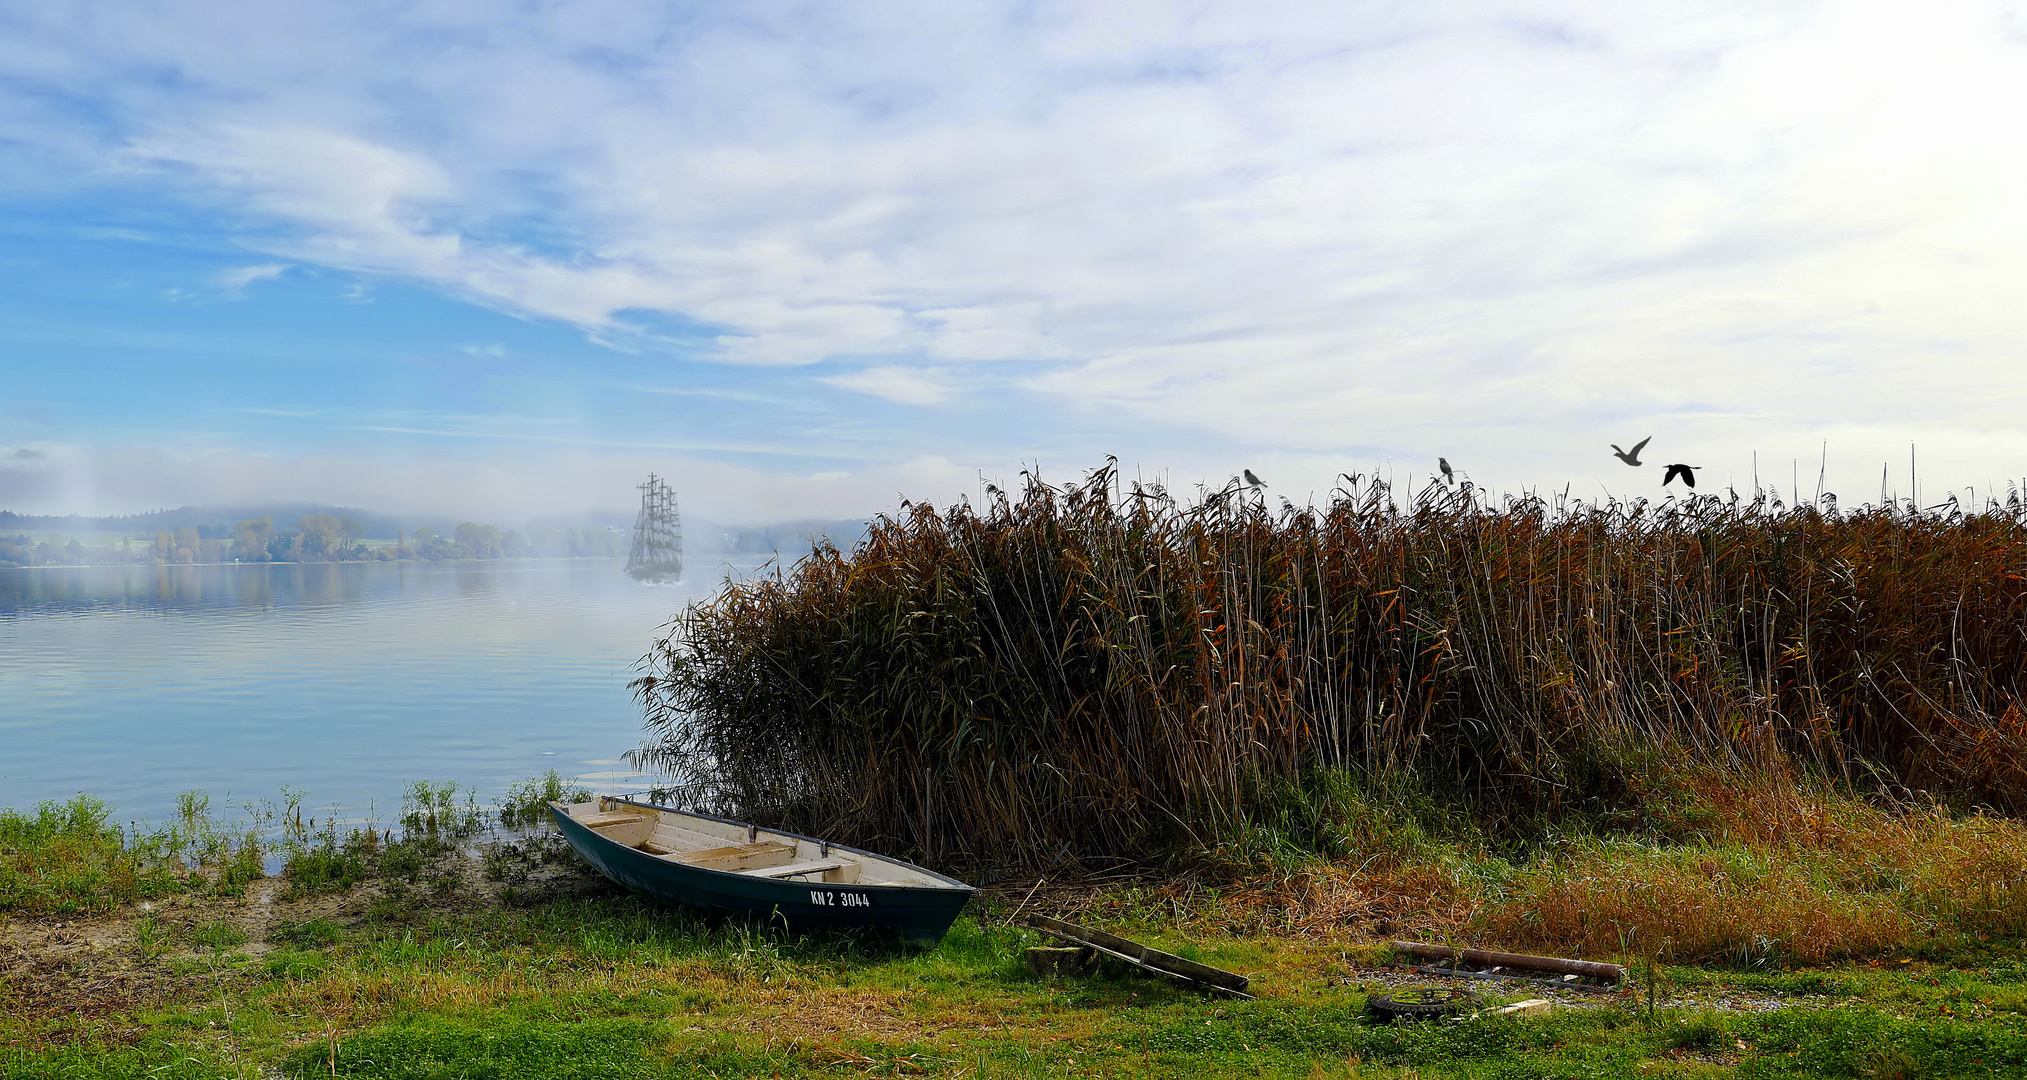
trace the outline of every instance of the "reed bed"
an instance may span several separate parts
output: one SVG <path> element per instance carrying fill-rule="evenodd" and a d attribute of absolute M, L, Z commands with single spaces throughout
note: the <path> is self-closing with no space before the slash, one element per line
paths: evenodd
<path fill-rule="evenodd" d="M 1326 771 L 1435 792 L 1495 826 L 1627 813 L 1639 817 L 1656 760 L 1819 779 L 1856 791 L 1930 795 L 2014 813 L 2027 806 L 2027 527 L 2020 506 L 1838 508 L 1707 496 L 1656 503 L 1500 497 L 1438 483 L 1405 497 L 1374 478 L 1348 476 L 1324 507 L 1298 507 L 1230 488 L 1187 503 L 1155 485 L 1123 482 L 1109 465 L 1060 488 L 1029 474 L 1016 495 L 991 490 L 981 507 L 906 505 L 848 553 L 822 544 L 786 571 L 736 584 L 680 616 L 635 685 L 650 735 L 632 760 L 670 773 L 692 805 L 959 865 L 1036 872 L 1068 861 L 1142 863 L 1227 842 L 1262 815 L 1262 792 L 1303 792 L 1303 777 Z M 1337 819 L 1327 799 L 1305 820 L 1325 834 Z"/>

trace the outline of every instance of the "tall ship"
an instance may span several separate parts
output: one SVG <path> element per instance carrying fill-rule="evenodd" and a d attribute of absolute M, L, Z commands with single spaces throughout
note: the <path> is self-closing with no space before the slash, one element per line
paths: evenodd
<path fill-rule="evenodd" d="M 661 478 L 651 473 L 646 483 L 637 486 L 643 496 L 634 529 L 632 546 L 626 569 L 627 573 L 637 579 L 650 582 L 667 582 L 679 579 L 683 570 L 681 521 L 675 491 Z"/>

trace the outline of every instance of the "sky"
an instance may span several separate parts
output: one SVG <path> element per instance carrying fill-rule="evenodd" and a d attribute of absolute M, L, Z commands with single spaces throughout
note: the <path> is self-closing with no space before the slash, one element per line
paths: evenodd
<path fill-rule="evenodd" d="M 502 520 L 583 509 L 625 510 L 647 471 L 674 476 L 687 512 L 747 524 L 874 514 L 908 499 L 943 504 L 1033 468 L 1061 483 L 1104 461 L 1186 493 L 1250 469 L 1295 503 L 1324 499 L 1342 473 L 1425 480 L 1440 456 L 1489 489 L 1658 498 L 1666 463 L 1700 465 L 1702 489 L 1829 489 L 1850 503 L 1891 495 L 1999 494 L 2027 471 L 2027 123 L 2027 3 L 1586 2 L 812 3 L 0 2 L 0 509 L 83 514 L 281 498 Z M 1608 448 L 1652 436 L 1642 468 L 1622 466 Z"/>

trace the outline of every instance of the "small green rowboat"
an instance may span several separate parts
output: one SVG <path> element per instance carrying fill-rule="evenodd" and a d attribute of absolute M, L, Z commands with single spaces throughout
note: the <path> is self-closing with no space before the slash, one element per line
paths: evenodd
<path fill-rule="evenodd" d="M 861 928 L 931 945 L 939 941 L 976 890 L 964 883 L 905 862 L 810 837 L 614 798 L 601 798 L 593 802 L 549 805 L 564 838 L 591 864 L 618 884 L 656 899 L 716 914 L 743 913 L 764 917 L 791 930 Z"/>

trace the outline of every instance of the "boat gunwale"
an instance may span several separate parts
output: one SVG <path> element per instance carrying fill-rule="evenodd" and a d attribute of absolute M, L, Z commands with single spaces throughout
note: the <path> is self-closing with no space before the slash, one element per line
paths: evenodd
<path fill-rule="evenodd" d="M 831 887 L 912 891 L 934 890 L 938 891 L 959 890 L 976 894 L 977 887 L 910 862 L 837 842 L 778 829 L 761 827 L 749 822 L 651 804 L 614 796 L 594 796 L 592 803 L 609 802 L 700 819 L 716 823 L 744 827 L 829 847 L 900 867 L 928 876 L 943 884 L 913 885 L 881 882 L 836 884 L 822 883 Z M 620 843 L 580 823 L 582 829 L 606 844 L 670 865 L 747 881 L 763 880 L 750 875 L 693 864 L 675 862 Z M 555 800 L 548 805 L 574 822 L 567 807 L 578 805 Z M 796 885 L 809 884 L 802 882 L 783 882 Z"/>

